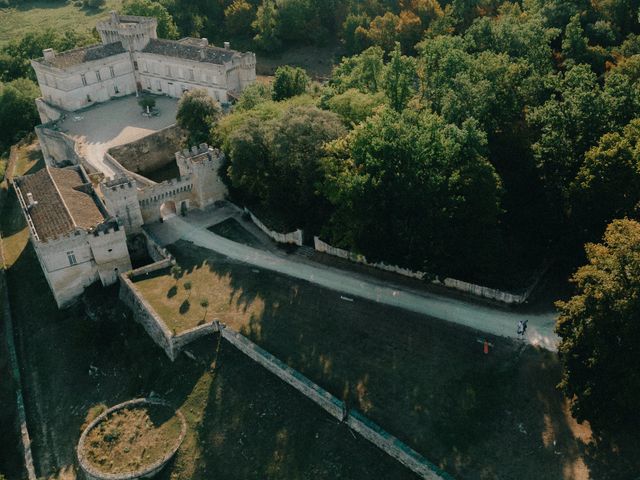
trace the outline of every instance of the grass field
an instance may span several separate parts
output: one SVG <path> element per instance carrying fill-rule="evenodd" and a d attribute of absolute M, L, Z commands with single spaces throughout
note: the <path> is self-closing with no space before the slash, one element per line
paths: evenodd
<path fill-rule="evenodd" d="M 107 16 L 109 11 L 113 9 L 118 10 L 123 0 L 106 0 L 106 6 L 98 10 L 81 8 L 71 1 L 67 2 L 62 0 L 53 1 L 37 0 L 24 0 L 16 7 L 0 8 L 0 45 L 14 39 L 19 38 L 31 31 L 37 31 L 46 28 L 51 28 L 59 32 L 82 29 L 91 30 L 99 20 Z"/>
<path fill-rule="evenodd" d="M 566 402 L 556 388 L 561 373 L 556 354 L 501 339 L 489 339 L 495 346 L 489 355 L 484 355 L 476 333 L 463 328 L 364 301 L 344 302 L 336 293 L 231 261 L 188 243 L 180 242 L 169 248 L 195 286 L 198 281 L 200 295 L 213 294 L 216 299 L 209 308 L 233 308 L 233 315 L 228 315 L 223 321 L 368 416 L 456 477 L 462 479 L 489 479 L 498 478 L 579 480 L 589 478 L 589 469 L 597 469 L 600 461 L 587 446 L 590 434 L 589 428 L 575 423 L 569 414 Z M 156 278 L 148 281 L 164 285 L 158 290 L 163 293 L 172 279 Z M 146 298 L 152 303 L 165 300 L 151 296 Z"/>
<path fill-rule="evenodd" d="M 10 299 L 18 335 L 17 345 L 23 369 L 24 390 L 36 470 L 42 477 L 66 479 L 75 478 L 75 446 L 86 418 L 99 405 L 113 405 L 128 399 L 156 393 L 182 409 L 189 426 L 187 436 L 174 461 L 156 478 L 177 480 L 223 478 L 264 479 L 329 479 L 413 478 L 409 471 L 334 421 L 320 409 L 277 378 L 260 368 L 227 344 L 210 337 L 190 346 L 196 361 L 182 356 L 172 364 L 132 319 L 126 309 L 116 302 L 117 289 L 92 288 L 81 303 L 61 312 L 57 309 L 28 238 L 15 197 L 10 195 L 0 218 L 3 229 L 10 233 L 4 243 L 11 251 L 9 262 Z M 34 149 L 24 152 L 18 162 L 18 174 L 39 168 Z M 3 434 L 1 459 L 12 451 L 4 448 L 6 438 Z"/>

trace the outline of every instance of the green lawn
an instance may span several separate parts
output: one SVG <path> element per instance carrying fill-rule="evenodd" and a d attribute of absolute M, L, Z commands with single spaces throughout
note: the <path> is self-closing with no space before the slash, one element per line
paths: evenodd
<path fill-rule="evenodd" d="M 223 258 L 214 253 L 185 242 L 179 242 L 169 248 L 185 272 L 179 283 L 188 278 L 199 295 L 211 295 L 210 309 L 227 308 L 226 323 L 368 416 L 459 479 L 490 479 L 497 478 L 581 480 L 589 478 L 589 469 L 597 469 L 604 457 L 586 447 L 590 435 L 589 426 L 576 424 L 569 414 L 567 404 L 556 388 L 561 373 L 556 354 L 497 338 L 489 338 L 495 344 L 489 355 L 483 355 L 478 333 L 457 326 L 358 299 L 353 302 L 342 301 L 337 293 Z M 147 282 L 163 284 L 158 297 L 146 297 L 155 306 L 166 301 L 166 289 L 174 279 L 158 277 Z M 172 316 L 185 293 L 179 288 L 181 296 L 174 302 Z"/>
<path fill-rule="evenodd" d="M 0 8 L 0 45 L 14 39 L 19 38 L 31 31 L 41 30 L 45 28 L 52 28 L 58 31 L 84 29 L 89 30 L 93 28 L 97 21 L 107 16 L 110 10 L 118 10 L 123 0 L 107 0 L 105 7 L 99 10 L 88 10 L 75 5 L 72 1 L 64 1 L 22 0 L 18 7 Z"/>

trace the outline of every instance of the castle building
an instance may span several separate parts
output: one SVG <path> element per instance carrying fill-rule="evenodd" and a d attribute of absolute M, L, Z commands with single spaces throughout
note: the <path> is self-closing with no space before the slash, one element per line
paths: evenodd
<path fill-rule="evenodd" d="M 109 20 L 96 24 L 102 43 L 58 53 L 51 48 L 43 50 L 43 57 L 31 61 L 42 93 L 42 101 L 38 105 L 43 123 L 50 119 L 46 104 L 68 111 L 74 111 L 109 99 L 143 91 L 178 98 L 186 91 L 196 88 L 203 88 L 215 99 L 224 104 L 240 94 L 244 88 L 255 81 L 256 58 L 254 53 L 231 50 L 227 41 L 222 48 L 210 45 L 206 39 L 185 38 L 177 41 L 158 39 L 156 32 L 157 22 L 155 18 L 135 16 L 122 16 L 112 11 Z"/>
<path fill-rule="evenodd" d="M 127 247 L 125 230 L 117 219 L 111 216 L 96 193 L 83 168 L 79 165 L 62 168 L 47 166 L 33 174 L 15 178 L 14 187 L 30 231 L 30 238 L 48 283 L 59 307 L 66 306 L 82 293 L 87 286 L 99 280 L 104 286 L 117 282 L 120 273 L 131 269 L 131 262 Z"/>
<path fill-rule="evenodd" d="M 132 269 L 127 243 L 128 236 L 143 233 L 143 225 L 163 220 L 173 215 L 186 214 L 192 208 L 202 209 L 226 197 L 227 189 L 217 173 L 225 158 L 220 151 L 202 144 L 175 154 L 181 176 L 170 180 L 150 185 L 138 185 L 133 178 L 126 176 L 101 181 L 99 191 L 95 189 L 81 164 L 60 168 L 49 165 L 33 174 L 17 177 L 13 184 L 20 204 L 30 230 L 30 238 L 48 283 L 59 307 L 67 306 L 80 296 L 86 287 L 99 280 L 105 286 L 116 282 L 121 274 Z"/>

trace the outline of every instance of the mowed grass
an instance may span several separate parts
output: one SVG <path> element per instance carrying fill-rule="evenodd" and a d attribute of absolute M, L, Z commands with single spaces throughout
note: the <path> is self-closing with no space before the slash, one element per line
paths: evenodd
<path fill-rule="evenodd" d="M 61 0 L 53 1 L 33 0 L 22 0 L 18 5 L 6 8 L 0 8 L 0 45 L 19 38 L 30 32 L 51 28 L 61 33 L 67 30 L 91 30 L 99 20 L 107 17 L 110 10 L 118 10 L 122 4 L 122 0 L 107 0 L 105 6 L 101 9 L 88 9 L 77 6 L 74 2 Z"/>
<path fill-rule="evenodd" d="M 339 479 L 368 480 L 372 478 L 414 479 L 407 469 L 346 429 L 307 399 L 227 344 L 214 337 L 205 338 L 189 347 L 196 361 L 182 355 L 173 364 L 132 318 L 130 312 L 117 301 L 117 287 L 106 289 L 92 287 L 81 302 L 63 311 L 58 310 L 31 245 L 20 240 L 28 237 L 15 196 L 10 194 L 0 219 L 1 228 L 14 232 L 9 238 L 13 251 L 8 273 L 10 298 L 23 377 L 25 399 L 36 472 L 45 478 L 74 478 L 78 470 L 75 449 L 82 428 L 98 409 L 141 396 L 158 395 L 182 410 L 188 423 L 187 435 L 175 458 L 156 478 L 178 480 L 207 480 L 211 478 L 276 479 Z M 36 162 L 21 161 L 20 170 L 37 168 Z M 13 454 L 11 449 L 3 447 L 1 456 Z M 7 470 L 9 480 L 21 477 Z"/>
<path fill-rule="evenodd" d="M 590 435 L 589 427 L 577 425 L 571 417 L 566 402 L 556 388 L 561 373 L 556 354 L 497 338 L 488 338 L 495 345 L 487 356 L 483 352 L 479 334 L 461 327 L 358 299 L 353 302 L 341 300 L 339 293 L 238 263 L 186 242 L 179 242 L 169 248 L 185 272 L 178 282 L 191 281 L 194 298 L 210 295 L 210 310 L 226 311 L 223 321 L 348 403 L 358 409 L 457 478 L 466 479 L 516 478 L 521 479 L 586 479 L 592 463 L 597 463 L 585 447 Z M 154 306 L 167 304 L 167 291 L 175 281 L 170 275 L 142 281 L 146 297 Z M 185 294 L 180 286 L 180 296 L 169 310 L 158 309 L 175 317 L 175 309 Z"/>
<path fill-rule="evenodd" d="M 168 268 L 134 280 L 135 286 L 172 331 L 178 334 L 205 322 L 215 320 L 230 324 L 241 322 L 247 317 L 259 318 L 263 313 L 264 305 L 258 298 L 254 298 L 249 304 L 243 301 L 242 292 L 234 292 L 231 276 L 222 276 L 212 275 L 209 263 L 205 263 L 186 269 L 175 277 Z"/>

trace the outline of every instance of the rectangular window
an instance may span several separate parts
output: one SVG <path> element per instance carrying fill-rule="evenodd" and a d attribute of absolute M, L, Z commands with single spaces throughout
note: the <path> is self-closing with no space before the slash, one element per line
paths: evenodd
<path fill-rule="evenodd" d="M 137 61 L 132 62 L 134 63 L 134 70 L 136 70 L 137 72 L 138 68 L 138 64 Z"/>
<path fill-rule="evenodd" d="M 87 85 L 87 82 L 85 74 L 81 74 L 81 77 L 82 85 L 85 86 Z"/>
<path fill-rule="evenodd" d="M 96 71 L 95 73 L 96 75 L 97 81 L 100 82 L 101 80 L 101 78 L 100 71 Z"/>
<path fill-rule="evenodd" d="M 69 265 L 73 265 L 77 264 L 77 261 L 75 255 L 73 251 L 69 251 L 71 252 L 67 252 L 68 262 L 69 260 Z"/>
<path fill-rule="evenodd" d="M 110 74 L 113 79 L 115 76 L 115 74 L 114 67 L 112 66 L 109 67 L 110 71 Z"/>
<path fill-rule="evenodd" d="M 114 92 L 115 94 L 119 94 L 119 90 L 117 85 L 114 85 Z"/>

